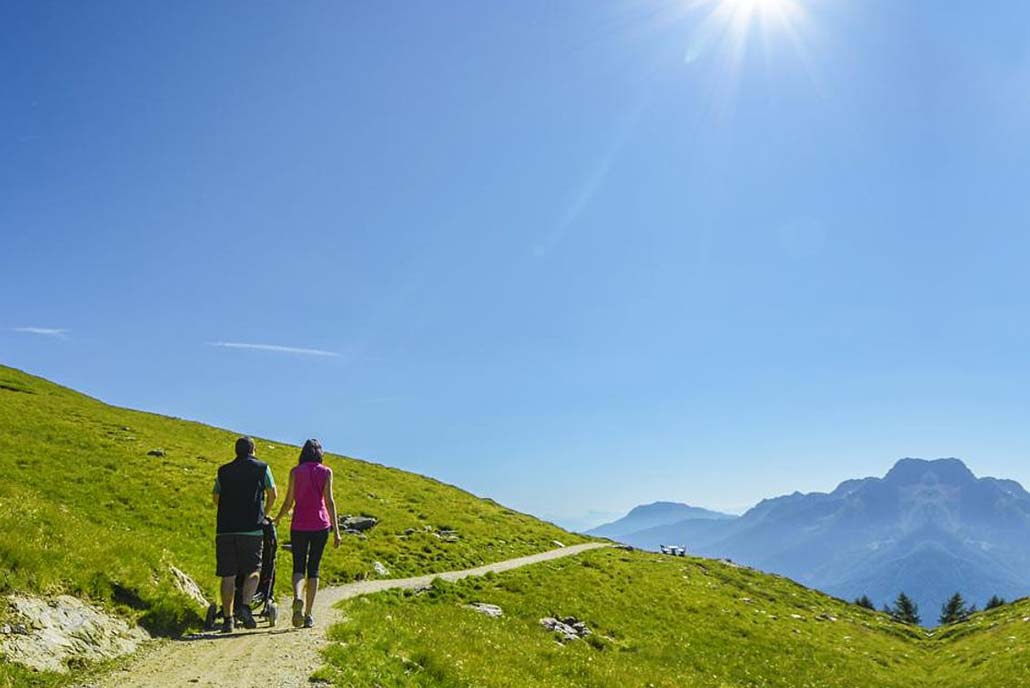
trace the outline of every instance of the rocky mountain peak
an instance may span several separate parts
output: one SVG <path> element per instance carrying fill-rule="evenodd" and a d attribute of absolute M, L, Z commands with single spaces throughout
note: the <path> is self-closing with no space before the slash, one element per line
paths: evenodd
<path fill-rule="evenodd" d="M 977 478 L 968 467 L 960 460 L 956 458 L 945 458 L 930 460 L 915 458 L 903 458 L 896 463 L 882 480 L 886 483 L 897 485 L 908 485 L 916 483 L 942 483 L 958 486 L 975 482 Z"/>

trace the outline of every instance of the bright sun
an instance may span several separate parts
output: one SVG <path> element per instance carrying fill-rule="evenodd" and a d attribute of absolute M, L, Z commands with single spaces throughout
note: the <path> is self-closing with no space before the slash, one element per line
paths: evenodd
<path fill-rule="evenodd" d="M 699 12 L 691 20 L 692 27 L 686 38 L 684 62 L 690 66 L 708 62 L 708 73 L 717 74 L 719 82 L 711 94 L 712 106 L 720 110 L 731 108 L 748 53 L 760 50 L 768 60 L 772 55 L 784 55 L 783 49 L 792 50 L 800 60 L 806 72 L 814 73 L 808 44 L 814 29 L 806 7 L 814 0 L 683 0 L 682 8 L 688 13 Z"/>
<path fill-rule="evenodd" d="M 798 0 L 719 0 L 723 10 L 731 13 L 731 20 L 733 24 L 738 25 L 743 24 L 748 25 L 756 19 L 766 22 L 770 20 L 776 20 L 786 23 L 802 11 Z"/>
<path fill-rule="evenodd" d="M 710 8 L 706 17 L 702 20 L 687 52 L 687 62 L 693 61 L 707 48 L 724 48 L 729 50 L 735 60 L 739 60 L 754 29 L 759 28 L 768 40 L 777 34 L 799 45 L 799 34 L 806 19 L 803 0 L 702 0 L 691 5 Z"/>

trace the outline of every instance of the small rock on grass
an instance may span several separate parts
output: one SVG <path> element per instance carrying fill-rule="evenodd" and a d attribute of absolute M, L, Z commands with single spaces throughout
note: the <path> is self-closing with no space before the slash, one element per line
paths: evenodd
<path fill-rule="evenodd" d="M 504 615 L 502 608 L 496 605 L 486 603 L 476 602 L 465 606 L 465 607 L 494 618 L 498 618 Z"/>
<path fill-rule="evenodd" d="M 541 618 L 539 623 L 546 628 L 560 635 L 563 642 L 571 641 L 580 639 L 592 634 L 591 629 L 583 622 L 573 617 L 564 617 L 560 619 L 552 617 Z"/>
<path fill-rule="evenodd" d="M 380 522 L 376 517 L 362 516 L 341 515 L 338 520 L 341 529 L 348 533 L 354 534 L 372 529 Z"/>

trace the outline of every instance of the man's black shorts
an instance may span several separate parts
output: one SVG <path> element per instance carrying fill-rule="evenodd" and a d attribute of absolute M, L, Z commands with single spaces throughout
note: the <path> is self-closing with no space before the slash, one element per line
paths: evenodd
<path fill-rule="evenodd" d="M 216 576 L 225 577 L 241 575 L 248 575 L 260 570 L 262 559 L 263 538 L 259 535 L 219 534 L 216 537 Z"/>

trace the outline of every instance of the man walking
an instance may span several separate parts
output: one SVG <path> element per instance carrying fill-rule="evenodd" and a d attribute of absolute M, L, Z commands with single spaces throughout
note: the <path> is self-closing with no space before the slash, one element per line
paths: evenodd
<path fill-rule="evenodd" d="M 224 618 L 221 632 L 232 633 L 234 621 L 234 602 L 237 576 L 245 576 L 242 590 L 240 616 L 245 628 L 251 629 L 257 627 L 249 606 L 258 585 L 262 556 L 263 535 L 262 530 L 266 512 L 271 509 L 277 494 L 270 468 L 254 456 L 255 443 L 250 437 L 240 437 L 235 444 L 236 459 L 218 468 L 212 496 L 217 509 L 216 560 L 216 575 L 221 577 L 221 595 Z"/>

